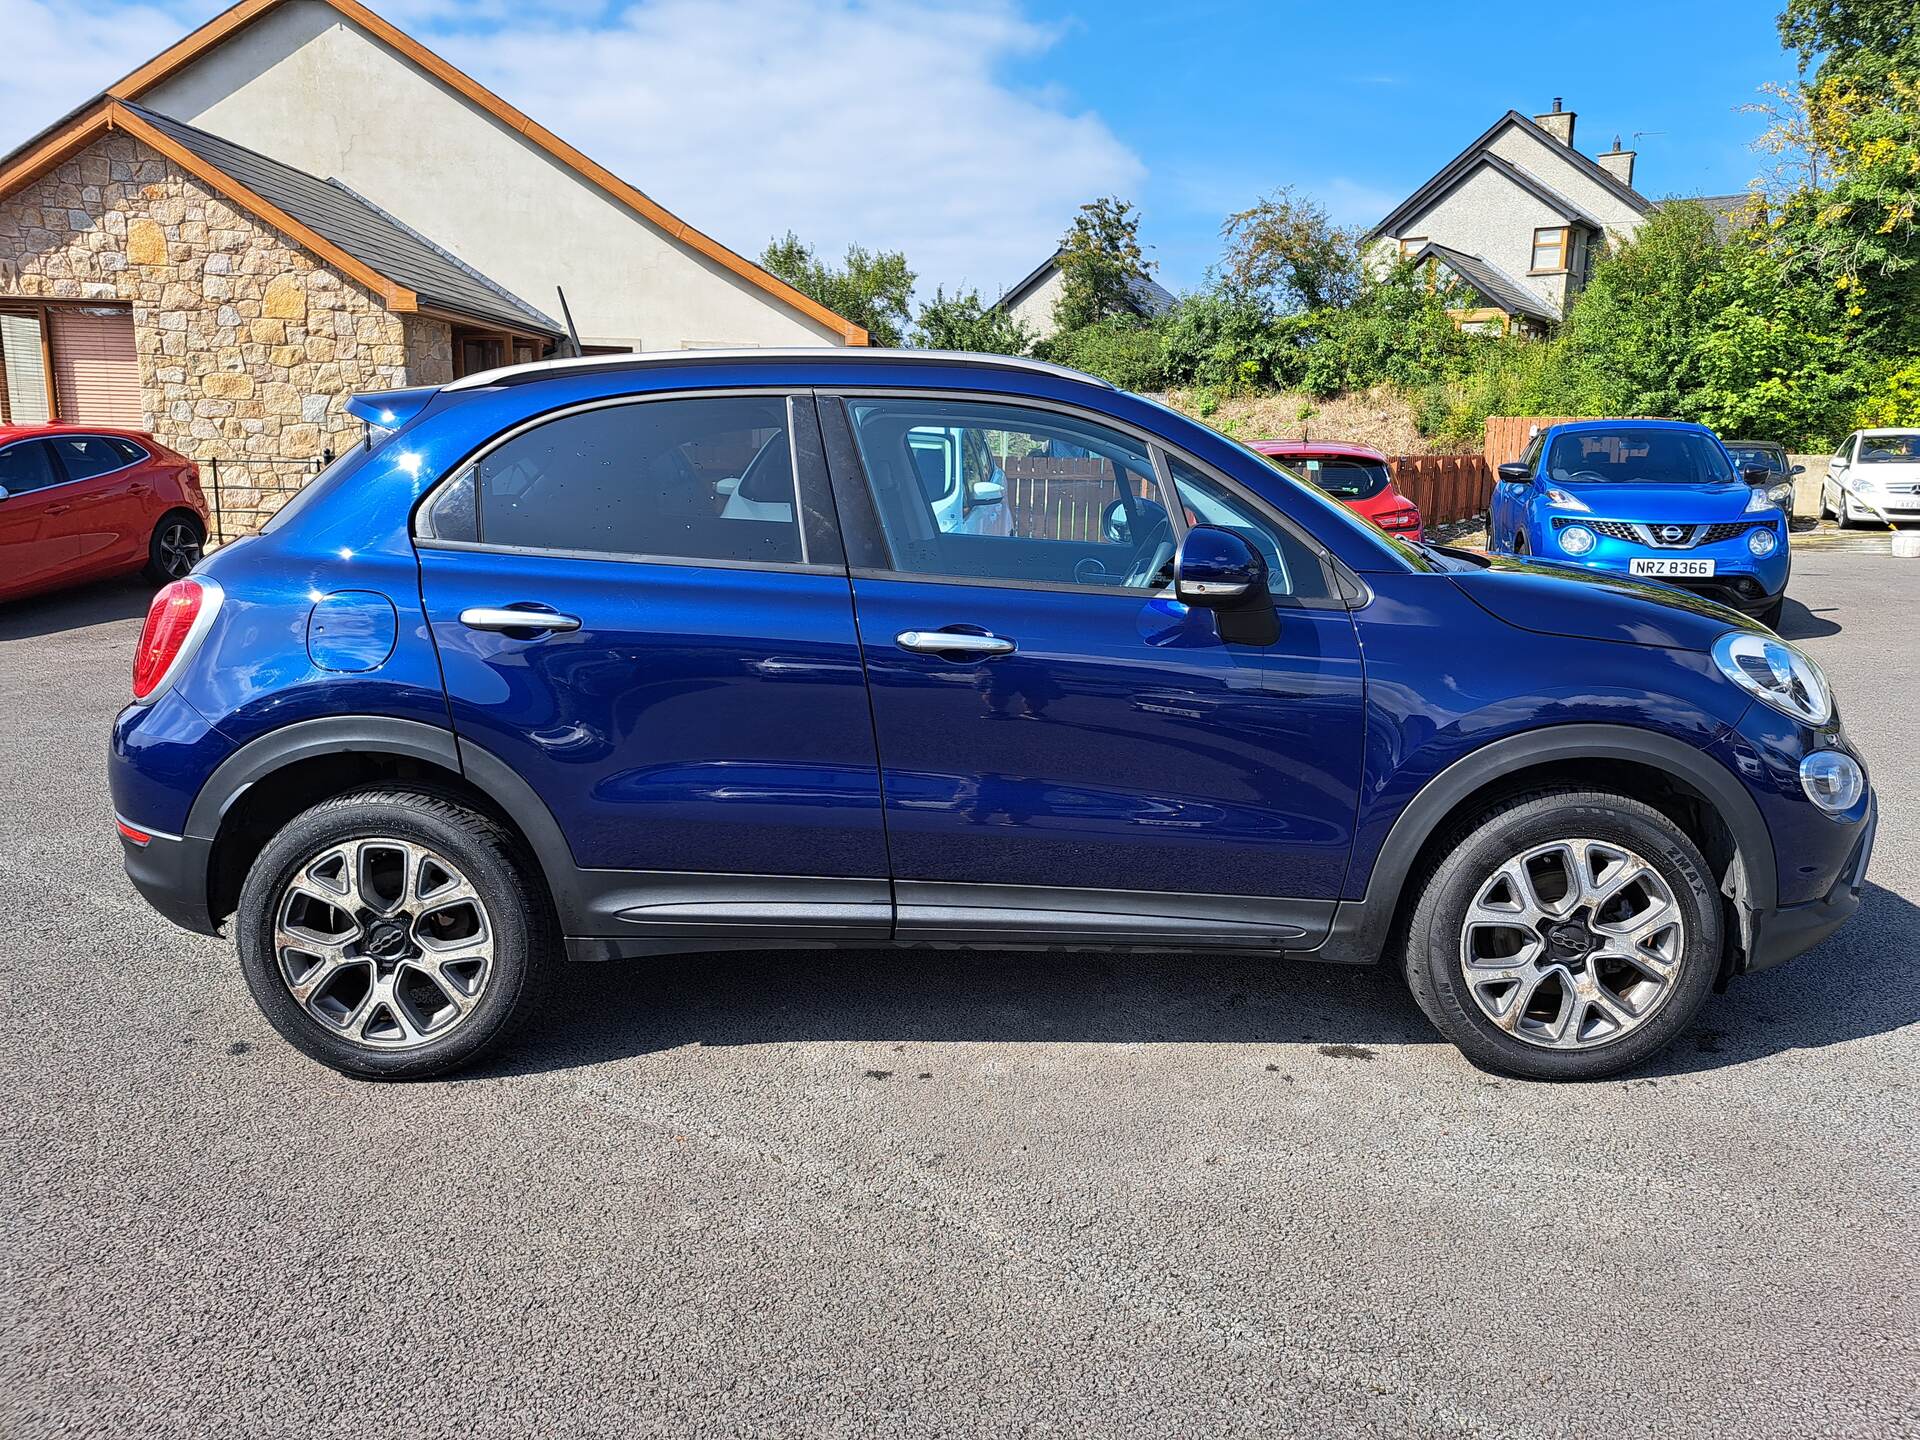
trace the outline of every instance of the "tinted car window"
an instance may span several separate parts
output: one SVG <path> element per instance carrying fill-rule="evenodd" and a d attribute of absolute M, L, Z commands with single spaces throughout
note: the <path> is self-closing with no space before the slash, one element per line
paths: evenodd
<path fill-rule="evenodd" d="M 1291 464 L 1296 471 L 1328 493 L 1344 500 L 1358 500 L 1371 498 L 1384 492 L 1390 484 L 1389 471 L 1384 463 L 1354 458 L 1336 457 L 1295 459 Z"/>
<path fill-rule="evenodd" d="M 847 407 L 896 570 L 916 575 L 1142 589 L 1166 583 L 1175 540 L 1148 453 L 1140 442 L 1076 416 L 991 402 L 910 399 L 854 400 Z"/>
<path fill-rule="evenodd" d="M 1176 457 L 1169 457 L 1169 468 L 1187 526 L 1204 525 L 1230 530 L 1242 536 L 1265 559 L 1269 573 L 1269 590 L 1277 597 L 1310 600 L 1327 599 L 1331 592 L 1318 554 L 1284 525 L 1261 511 L 1254 503 L 1230 489 L 1223 482 Z"/>
<path fill-rule="evenodd" d="M 473 538 L 490 545 L 557 551 L 751 562 L 799 562 L 802 558 L 785 400 L 779 397 L 720 397 L 636 402 L 581 411 L 538 425 L 491 450 L 472 466 L 473 515 L 467 522 L 454 484 L 429 509 L 429 521 L 439 538 L 457 538 L 454 528 L 471 523 Z"/>
<path fill-rule="evenodd" d="M 123 468 L 129 463 L 125 455 L 109 437 L 91 436 L 60 436 L 49 442 L 59 456 L 68 478 L 78 481 Z"/>
<path fill-rule="evenodd" d="M 1859 459 L 1862 464 L 1891 463 L 1910 464 L 1920 460 L 1920 434 L 1910 435 L 1883 435 L 1862 437 Z"/>
<path fill-rule="evenodd" d="M 51 459 L 43 442 L 29 441 L 0 449 L 0 488 L 6 489 L 10 495 L 17 495 L 39 489 L 54 483 L 59 478 L 51 465 Z"/>
<path fill-rule="evenodd" d="M 1712 436 L 1698 431 L 1660 428 L 1620 427 L 1562 432 L 1553 439 L 1547 457 L 1547 475 L 1555 481 L 1568 484 L 1619 483 L 1718 483 L 1736 479 L 1723 447 Z"/>

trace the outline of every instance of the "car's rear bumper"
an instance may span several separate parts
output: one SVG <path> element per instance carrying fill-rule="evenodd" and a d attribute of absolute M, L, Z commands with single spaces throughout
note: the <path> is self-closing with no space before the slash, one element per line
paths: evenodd
<path fill-rule="evenodd" d="M 1772 968 L 1805 953 L 1839 929 L 1859 909 L 1877 826 L 1877 801 L 1870 795 L 1867 821 L 1839 877 L 1824 896 L 1810 902 L 1750 913 L 1749 932 L 1741 969 L 1744 974 Z"/>
<path fill-rule="evenodd" d="M 183 928 L 206 935 L 219 935 L 219 928 L 208 912 L 208 871 L 212 842 L 202 839 L 153 835 L 143 846 L 121 834 L 124 868 L 137 890 L 164 917 Z"/>

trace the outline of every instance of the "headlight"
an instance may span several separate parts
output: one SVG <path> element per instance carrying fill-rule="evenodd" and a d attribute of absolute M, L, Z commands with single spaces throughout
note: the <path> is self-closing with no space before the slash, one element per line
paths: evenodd
<path fill-rule="evenodd" d="M 1832 716 L 1831 695 L 1823 674 L 1813 662 L 1792 646 L 1772 637 L 1744 632 L 1730 632 L 1715 642 L 1712 653 L 1719 668 L 1732 681 L 1779 712 L 1808 725 L 1824 725 Z"/>
<path fill-rule="evenodd" d="M 1768 490 L 1761 486 L 1755 486 L 1750 490 L 1749 499 L 1744 508 L 1745 513 L 1758 513 L 1774 508 L 1774 503 Z"/>
<path fill-rule="evenodd" d="M 1865 788 L 1865 778 L 1859 765 L 1851 756 L 1835 751 L 1816 751 L 1806 756 L 1801 763 L 1799 772 L 1802 787 L 1809 800 L 1828 815 L 1839 815 L 1851 809 L 1860 800 Z"/>
<path fill-rule="evenodd" d="M 1755 557 L 1764 557 L 1772 554 L 1777 547 L 1777 538 L 1771 527 L 1763 527 L 1750 530 L 1748 538 L 1748 548 Z"/>
<path fill-rule="evenodd" d="M 1548 487 L 1544 493 L 1550 504 L 1558 508 L 1586 513 L 1590 512 L 1590 507 L 1576 497 L 1556 487 Z"/>
<path fill-rule="evenodd" d="M 1596 543 L 1596 537 L 1593 531 L 1583 526 L 1573 525 L 1560 530 L 1558 534 L 1558 542 L 1565 553 L 1576 556 L 1585 555 L 1593 549 Z"/>
<path fill-rule="evenodd" d="M 1793 488 L 1791 484 L 1781 484 L 1770 488 L 1767 492 L 1771 501 L 1783 510 L 1790 509 L 1793 496 Z"/>

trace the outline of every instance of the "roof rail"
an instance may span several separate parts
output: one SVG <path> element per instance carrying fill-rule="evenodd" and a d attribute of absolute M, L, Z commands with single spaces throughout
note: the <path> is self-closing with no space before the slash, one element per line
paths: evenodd
<path fill-rule="evenodd" d="M 583 356 L 540 361 L 498 368 L 465 376 L 443 387 L 447 391 L 463 391 L 499 385 L 524 383 L 555 375 L 758 360 L 840 363 L 877 362 L 928 365 L 959 365 L 1045 374 L 1111 390 L 1117 387 L 1099 377 L 1040 360 L 972 352 L 862 347 L 814 346 L 808 347 L 718 348 Z"/>

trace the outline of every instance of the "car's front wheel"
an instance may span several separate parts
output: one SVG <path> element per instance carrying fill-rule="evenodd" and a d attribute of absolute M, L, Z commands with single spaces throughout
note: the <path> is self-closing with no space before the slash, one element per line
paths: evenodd
<path fill-rule="evenodd" d="M 266 1018 L 292 1045 L 332 1068 L 363 1078 L 410 1079 L 441 1074 L 465 1065 L 499 1042 L 532 1001 L 553 944 L 549 902 L 520 843 L 493 820 L 445 796 L 404 789 L 375 789 L 329 799 L 294 818 L 264 848 L 244 884 L 235 917 L 239 957 L 251 991 Z"/>
<path fill-rule="evenodd" d="M 1603 792 L 1553 791 L 1518 797 L 1484 812 L 1448 837 L 1408 923 L 1405 969 L 1414 996 L 1431 1021 L 1476 1064 L 1513 1075 L 1552 1080 L 1595 1079 L 1633 1067 L 1663 1049 L 1689 1024 L 1713 987 L 1723 950 L 1720 902 L 1701 851 L 1671 819 L 1638 800 Z"/>

